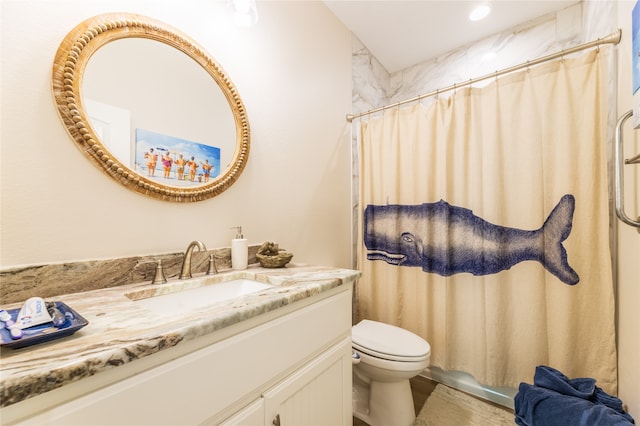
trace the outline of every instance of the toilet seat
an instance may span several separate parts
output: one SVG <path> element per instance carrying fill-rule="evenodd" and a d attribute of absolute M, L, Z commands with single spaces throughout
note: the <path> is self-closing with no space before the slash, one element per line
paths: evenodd
<path fill-rule="evenodd" d="M 405 362 L 419 362 L 428 359 L 430 354 L 430 344 L 423 339 L 410 331 L 392 325 L 369 320 L 363 320 L 352 327 L 352 342 L 353 348 L 364 353 L 377 358 L 394 361 Z"/>

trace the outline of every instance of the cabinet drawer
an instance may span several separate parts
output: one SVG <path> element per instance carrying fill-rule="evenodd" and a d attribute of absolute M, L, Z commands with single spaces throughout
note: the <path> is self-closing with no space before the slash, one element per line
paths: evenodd
<path fill-rule="evenodd" d="M 262 425 L 264 421 L 264 398 L 260 398 L 255 401 L 225 421 L 219 424 L 219 426 L 237 426 L 248 425 L 255 426 Z M 205 425 L 212 425 L 216 423 L 207 423 Z"/>

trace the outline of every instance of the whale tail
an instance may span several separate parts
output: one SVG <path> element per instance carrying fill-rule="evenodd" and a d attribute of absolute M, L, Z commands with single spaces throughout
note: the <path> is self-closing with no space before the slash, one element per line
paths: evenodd
<path fill-rule="evenodd" d="M 567 239 L 571 232 L 573 215 L 575 207 L 575 199 L 570 193 L 563 196 L 545 221 L 541 229 L 542 237 L 544 248 L 541 261 L 546 269 L 566 284 L 571 285 L 576 285 L 579 281 L 579 277 L 575 270 L 568 263 L 567 254 L 562 242 Z"/>

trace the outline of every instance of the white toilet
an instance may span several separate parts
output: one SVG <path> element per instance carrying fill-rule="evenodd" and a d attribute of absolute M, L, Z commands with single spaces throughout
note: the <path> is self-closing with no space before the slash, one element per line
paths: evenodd
<path fill-rule="evenodd" d="M 391 325 L 369 320 L 363 320 L 352 327 L 353 367 L 353 416 L 373 426 L 410 426 L 415 419 L 415 412 L 409 380 L 424 370 L 428 365 L 431 345 L 422 338 L 407 330 Z"/>

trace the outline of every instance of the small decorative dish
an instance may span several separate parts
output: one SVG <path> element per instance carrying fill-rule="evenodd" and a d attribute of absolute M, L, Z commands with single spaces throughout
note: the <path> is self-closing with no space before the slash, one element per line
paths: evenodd
<path fill-rule="evenodd" d="M 0 323 L 0 347 L 5 347 L 15 349 L 26 347 L 68 336 L 73 334 L 84 326 L 88 325 L 88 321 L 79 314 L 62 302 L 57 301 L 53 302 L 56 307 L 65 317 L 65 321 L 63 325 L 59 327 L 55 327 L 52 322 L 46 323 L 23 329 L 23 337 L 17 340 L 12 339 L 10 332 Z M 6 311 L 11 315 L 11 319 L 15 321 L 19 313 L 20 309 L 11 309 Z"/>
<path fill-rule="evenodd" d="M 278 244 L 271 242 L 264 242 L 257 251 L 256 256 L 261 266 L 267 268 L 282 268 L 292 259 L 293 255 L 291 253 L 279 248 Z"/>

